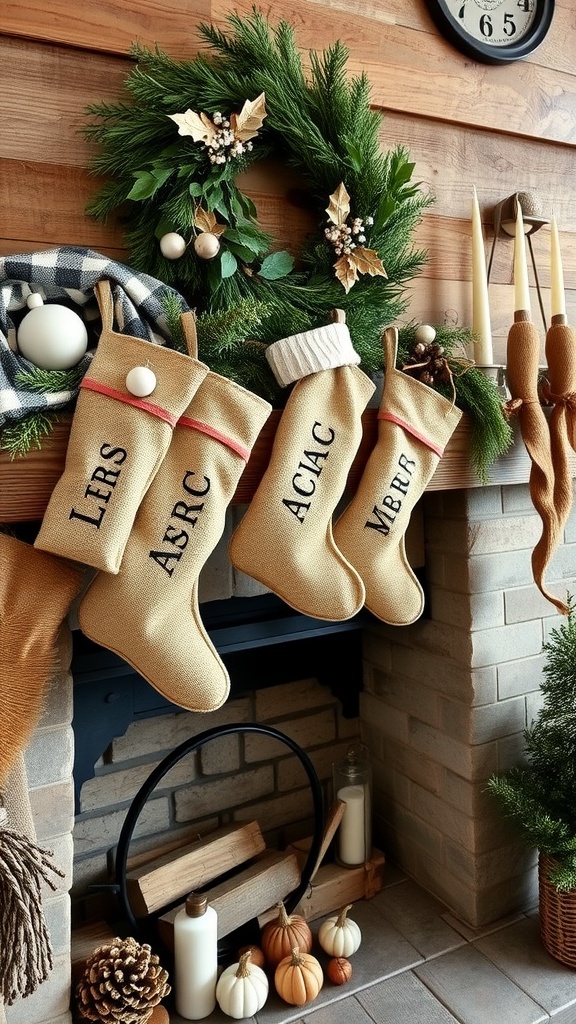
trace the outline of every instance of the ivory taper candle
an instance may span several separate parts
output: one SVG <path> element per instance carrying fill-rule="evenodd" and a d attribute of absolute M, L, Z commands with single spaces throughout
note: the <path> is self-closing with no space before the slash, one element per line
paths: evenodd
<path fill-rule="evenodd" d="M 514 256 L 514 278 L 515 300 L 514 311 L 523 311 L 530 313 L 531 309 L 526 252 L 526 245 L 522 212 L 519 201 L 517 204 Z"/>
<path fill-rule="evenodd" d="M 474 188 L 472 211 L 472 267 L 473 317 L 472 326 L 474 333 L 478 336 L 474 343 L 474 356 L 476 364 L 485 365 L 493 365 L 493 356 L 492 337 L 484 245 L 481 220 L 476 190 Z"/>
<path fill-rule="evenodd" d="M 566 315 L 566 309 L 562 260 L 561 256 L 557 223 L 554 216 L 551 223 L 551 236 L 550 240 L 551 248 L 550 256 L 551 278 L 551 315 Z"/>

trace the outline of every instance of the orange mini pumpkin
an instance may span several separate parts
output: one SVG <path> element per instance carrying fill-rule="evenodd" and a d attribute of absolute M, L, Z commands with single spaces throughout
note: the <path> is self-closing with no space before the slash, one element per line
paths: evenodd
<path fill-rule="evenodd" d="M 312 933 L 304 917 L 296 914 L 288 915 L 283 903 L 277 903 L 278 915 L 276 919 L 265 924 L 261 933 L 261 947 L 265 956 L 267 965 L 273 969 L 277 967 L 281 960 L 290 954 L 291 950 L 295 947 L 306 953 L 310 952 L 313 942 Z"/>
<path fill-rule="evenodd" d="M 322 988 L 324 979 L 321 965 L 315 957 L 294 947 L 290 955 L 282 959 L 275 971 L 274 980 L 277 993 L 287 1003 L 300 1006 L 316 998 Z"/>

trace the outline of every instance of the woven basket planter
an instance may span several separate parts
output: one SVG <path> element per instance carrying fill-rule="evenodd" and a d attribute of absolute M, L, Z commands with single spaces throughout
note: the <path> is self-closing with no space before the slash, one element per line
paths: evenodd
<path fill-rule="evenodd" d="M 576 968 L 576 891 L 558 892 L 548 880 L 548 872 L 555 860 L 542 852 L 539 858 L 539 903 L 541 936 L 543 944 L 548 953 L 563 964 Z"/>

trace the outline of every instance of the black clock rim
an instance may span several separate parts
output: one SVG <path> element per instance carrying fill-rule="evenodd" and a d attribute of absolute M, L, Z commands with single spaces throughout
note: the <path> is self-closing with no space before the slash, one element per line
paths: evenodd
<path fill-rule="evenodd" d="M 448 10 L 445 0 L 425 0 L 426 7 L 437 26 L 450 43 L 466 55 L 487 64 L 506 64 L 522 59 L 534 51 L 544 39 L 550 27 L 554 11 L 555 0 L 536 0 L 538 7 L 536 19 L 528 32 L 519 43 L 508 46 L 495 47 L 472 39 L 467 33 L 461 32 L 455 24 Z"/>

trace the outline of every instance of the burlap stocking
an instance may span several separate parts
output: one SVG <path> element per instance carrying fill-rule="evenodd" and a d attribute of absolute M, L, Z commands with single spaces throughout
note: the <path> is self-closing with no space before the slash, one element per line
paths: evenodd
<path fill-rule="evenodd" d="M 190 711 L 211 711 L 223 704 L 229 692 L 229 676 L 202 623 L 197 597 L 199 573 L 223 533 L 226 511 L 254 443 L 272 408 L 267 402 L 234 383 L 210 371 L 176 427 L 170 448 L 140 507 L 118 575 L 98 574 L 80 604 L 79 625 L 87 636 L 121 656 L 168 700 Z"/>
<path fill-rule="evenodd" d="M 279 382 L 284 385 L 298 379 L 284 408 L 276 433 L 269 465 L 241 522 L 232 537 L 229 552 L 233 565 L 269 588 L 296 610 L 319 619 L 338 621 L 352 617 L 364 604 L 364 587 L 359 576 L 339 550 L 332 536 L 332 515 L 344 491 L 347 476 L 362 436 L 361 416 L 375 386 L 357 366 L 347 364 L 358 362 L 345 324 L 337 323 L 280 341 L 269 347 L 267 355 Z"/>
<path fill-rule="evenodd" d="M 507 382 L 511 395 L 508 407 L 511 412 L 517 412 L 523 440 L 531 461 L 529 485 L 532 502 L 542 521 L 542 534 L 532 553 L 531 561 L 534 581 L 542 593 L 561 613 L 566 614 L 568 610 L 566 604 L 547 590 L 544 580 L 546 570 L 560 538 L 560 522 L 555 505 L 554 469 L 550 434 L 547 420 L 541 405 L 537 387 L 540 344 L 538 332 L 524 311 L 517 311 L 508 335 L 507 356 Z"/>
<path fill-rule="evenodd" d="M 175 423 L 188 405 L 209 369 L 191 357 L 165 347 L 114 332 L 112 302 L 109 282 L 103 279 L 95 287 L 102 316 L 102 333 L 90 368 L 83 379 L 71 429 L 64 471 L 52 493 L 35 545 L 40 548 L 113 573 L 118 572 L 123 553 L 138 507 L 169 445 Z M 156 386 L 149 397 L 139 398 L 129 391 L 126 380 L 129 371 L 140 366 L 148 366 L 156 376 Z"/>
<path fill-rule="evenodd" d="M 393 625 L 408 625 L 422 614 L 424 603 L 423 591 L 408 562 L 405 550 L 405 534 L 413 508 L 429 481 L 462 414 L 452 403 L 426 385 L 396 369 L 397 331 L 391 328 L 384 332 L 386 369 L 383 393 L 378 416 L 378 438 L 367 462 L 356 494 L 334 527 L 334 536 L 338 546 L 360 574 L 366 589 L 365 606 L 379 619 Z"/>

